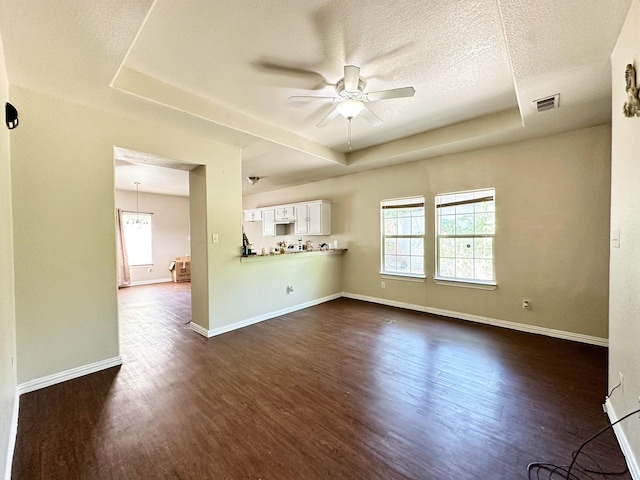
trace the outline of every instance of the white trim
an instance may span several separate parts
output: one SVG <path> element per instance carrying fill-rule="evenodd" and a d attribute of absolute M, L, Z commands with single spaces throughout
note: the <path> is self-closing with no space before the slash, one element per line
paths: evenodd
<path fill-rule="evenodd" d="M 208 335 L 208 330 L 198 324 L 194 323 L 195 322 L 190 322 L 189 325 L 192 330 L 201 335 L 208 338 L 211 335 Z"/>
<path fill-rule="evenodd" d="M 146 285 L 164 283 L 168 283 L 172 282 L 172 278 L 170 277 L 168 278 L 159 279 L 145 280 L 133 282 L 132 282 L 127 286 L 135 286 Z"/>
<path fill-rule="evenodd" d="M 19 404 L 19 395 L 16 387 L 14 399 L 14 403 L 9 432 L 9 440 L 7 449 L 6 466 L 3 479 L 7 480 L 11 480 L 12 465 L 17 435 L 18 422 Z"/>
<path fill-rule="evenodd" d="M 627 437 L 620 423 L 612 427 L 615 434 L 623 454 L 626 460 L 629 471 L 634 480 L 640 480 L 640 461 L 635 455 Z M 619 419 L 609 398 L 607 398 L 605 404 L 605 409 L 611 423 L 613 423 Z M 631 416 L 629 420 L 633 420 Z"/>
<path fill-rule="evenodd" d="M 569 340 L 600 346 L 608 346 L 608 339 L 541 327 L 502 320 L 470 314 L 412 304 L 385 299 L 343 292 L 344 297 L 401 308 L 470 321 L 530 333 L 539 334 L 551 337 Z"/>
<path fill-rule="evenodd" d="M 338 293 L 286 308 L 253 317 L 220 327 L 209 330 L 205 329 L 199 325 L 192 322 L 190 324 L 191 329 L 200 334 L 208 338 L 219 335 L 248 326 L 296 311 L 311 307 L 329 301 L 337 299 L 343 296 L 343 294 Z"/>
<path fill-rule="evenodd" d="M 380 272 L 380 278 L 385 279 L 403 281 L 413 282 L 420 283 L 424 283 L 426 280 L 426 276 L 422 275 L 423 276 L 415 275 L 404 275 L 388 273 L 384 272 Z"/>
<path fill-rule="evenodd" d="M 106 369 L 116 366 L 122 365 L 122 358 L 119 356 L 78 367 L 43 377 L 37 378 L 18 385 L 18 392 L 20 395 L 44 388 L 60 383 L 77 378 Z"/>
<path fill-rule="evenodd" d="M 493 290 L 497 289 L 497 284 L 490 282 L 485 283 L 476 281 L 453 280 L 435 277 L 434 281 L 437 285 L 458 287 L 465 288 L 479 289 L 484 290 Z"/>

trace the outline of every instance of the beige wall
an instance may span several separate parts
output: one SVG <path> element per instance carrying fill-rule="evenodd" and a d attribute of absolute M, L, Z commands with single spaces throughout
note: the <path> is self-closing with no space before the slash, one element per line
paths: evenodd
<path fill-rule="evenodd" d="M 4 476 L 10 462 L 8 451 L 13 442 L 12 421 L 17 394 L 16 386 L 17 384 L 15 362 L 16 354 L 15 331 L 14 278 L 12 215 L 10 153 L 10 145 L 11 137 L 17 130 L 9 131 L 4 124 L 4 103 L 10 100 L 18 109 L 21 115 L 20 104 L 13 99 L 9 99 L 3 47 L 0 40 L 0 104 L 3 108 L 2 119 L 0 123 L 0 265 L 2 265 L 2 279 L 0 283 L 0 477 Z"/>
<path fill-rule="evenodd" d="M 15 284 L 18 379 L 21 383 L 118 356 L 117 297 L 115 270 L 114 184 L 113 145 L 145 152 L 188 163 L 208 165 L 211 171 L 231 184 L 226 191 L 236 189 L 240 199 L 240 150 L 178 130 L 98 111 L 65 101 L 13 87 L 10 93 L 20 107 L 21 123 L 12 138 L 11 148 L 15 258 Z M 236 208 L 219 203 L 211 214 L 217 217 L 211 224 L 220 228 L 222 249 L 237 245 L 240 237 L 240 200 Z M 225 170 L 234 174 L 237 169 L 237 183 L 225 176 Z M 217 267 L 218 256 L 211 255 L 212 268 Z M 232 218 L 236 224 L 230 228 L 226 217 Z"/>
<path fill-rule="evenodd" d="M 244 208 L 314 199 L 327 199 L 333 202 L 333 236 L 350 248 L 344 259 L 343 290 L 348 293 L 562 331 L 605 339 L 608 334 L 608 254 L 610 155 L 610 127 L 601 126 L 564 134 L 461 154 L 448 156 L 357 174 L 273 192 L 245 197 Z M 495 186 L 497 203 L 496 271 L 498 287 L 494 292 L 436 285 L 433 281 L 435 240 L 433 233 L 434 217 L 433 196 L 439 193 Z M 385 279 L 386 289 L 380 289 L 379 202 L 383 199 L 423 194 L 427 201 L 427 241 L 426 260 L 427 282 L 419 283 Z M 533 308 L 529 311 L 520 308 L 523 298 L 531 300 Z"/>
<path fill-rule="evenodd" d="M 168 268 L 169 263 L 177 256 L 190 255 L 189 226 L 189 197 L 148 193 L 140 192 L 138 202 L 140 211 L 153 213 L 152 220 L 152 249 L 153 265 L 149 267 L 131 267 L 131 283 L 171 279 L 171 273 Z M 130 211 L 136 211 L 136 195 L 135 191 L 116 190 L 115 195 L 116 207 Z"/>
<path fill-rule="evenodd" d="M 638 401 L 640 394 L 640 253 L 638 246 L 640 239 L 640 218 L 637 211 L 640 201 L 640 118 L 627 118 L 622 115 L 622 107 L 626 100 L 624 69 L 628 63 L 633 63 L 640 72 L 640 1 L 634 0 L 612 56 L 612 168 L 611 230 L 620 230 L 620 248 L 611 248 L 610 287 L 610 313 L 609 388 L 615 387 L 619 381 L 619 371 L 624 375 L 624 390 L 619 388 L 612 395 L 610 401 L 618 418 L 640 407 Z M 622 427 L 635 458 L 636 468 L 640 468 L 640 429 L 638 417 L 634 417 L 623 423 Z"/>

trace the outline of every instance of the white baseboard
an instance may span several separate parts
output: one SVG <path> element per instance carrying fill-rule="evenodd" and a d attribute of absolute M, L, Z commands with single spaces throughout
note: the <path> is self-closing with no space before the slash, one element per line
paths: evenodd
<path fill-rule="evenodd" d="M 19 395 L 27 393 L 70 380 L 116 366 L 122 365 L 122 358 L 118 356 L 108 359 L 78 367 L 65 371 L 43 377 L 28 381 L 17 386 Z"/>
<path fill-rule="evenodd" d="M 160 279 L 146 280 L 142 280 L 140 281 L 132 282 L 127 286 L 136 286 L 147 285 L 163 283 L 169 283 L 173 282 L 171 277 L 167 278 Z"/>
<path fill-rule="evenodd" d="M 286 314 L 340 298 L 343 295 L 339 293 L 317 299 L 307 302 L 264 314 L 210 330 L 205 329 L 199 325 L 192 322 L 190 324 L 191 329 L 208 338 L 219 335 L 257 323 Z"/>
<path fill-rule="evenodd" d="M 17 389 L 16 389 L 10 427 L 9 432 L 9 440 L 7 449 L 6 466 L 3 479 L 7 480 L 11 480 L 12 465 L 16 442 L 17 436 L 19 406 L 19 395 Z"/>
<path fill-rule="evenodd" d="M 640 462 L 634 453 L 622 427 L 620 423 L 612 427 L 626 460 L 628 468 L 633 480 L 640 480 Z M 605 403 L 606 411 L 611 423 L 615 422 L 620 418 L 617 414 L 609 398 L 608 397 Z M 631 416 L 628 420 L 633 420 Z"/>
<path fill-rule="evenodd" d="M 496 319 L 470 314 L 412 304 L 362 295 L 343 292 L 343 297 L 359 300 L 412 310 L 485 324 L 524 332 L 545 335 L 551 337 L 575 341 L 600 346 L 608 346 L 608 339 L 541 327 Z"/>

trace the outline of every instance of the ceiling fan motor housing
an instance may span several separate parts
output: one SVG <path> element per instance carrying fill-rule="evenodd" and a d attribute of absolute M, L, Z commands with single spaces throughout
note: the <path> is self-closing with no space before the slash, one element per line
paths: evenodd
<path fill-rule="evenodd" d="M 363 92 L 366 87 L 366 81 L 359 77 L 357 90 L 354 92 L 350 92 L 345 89 L 345 80 L 343 77 L 336 85 L 336 90 L 339 96 L 344 99 L 363 100 L 364 96 Z"/>

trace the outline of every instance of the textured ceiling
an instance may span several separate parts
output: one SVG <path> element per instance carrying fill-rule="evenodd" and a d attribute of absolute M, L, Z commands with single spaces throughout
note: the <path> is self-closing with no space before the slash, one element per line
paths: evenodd
<path fill-rule="evenodd" d="M 245 183 L 245 193 L 269 190 L 378 167 L 610 122 L 610 56 L 631 0 L 492 0 L 426 1 L 250 0 L 139 0 L 106 0 L 97 3 L 72 0 L 16 2 L 1 0 L 0 26 L 10 84 L 109 110 L 179 124 L 187 129 L 243 148 L 243 174 L 265 177 L 253 187 Z M 290 95 L 333 96 L 345 64 L 359 65 L 368 92 L 411 85 L 416 89 L 415 97 L 384 100 L 367 104 L 384 122 L 375 128 L 359 117 L 352 124 L 353 152 L 347 146 L 347 122 L 340 116 L 323 129 L 315 126 L 334 106 L 324 103 L 290 103 Z M 122 153 L 117 169 L 136 171 L 126 164 L 152 163 L 171 167 L 171 160 L 143 160 L 139 153 Z M 534 114 L 531 102 L 556 93 L 561 93 L 559 110 Z M 135 180 L 117 173 L 116 180 L 127 186 Z"/>

